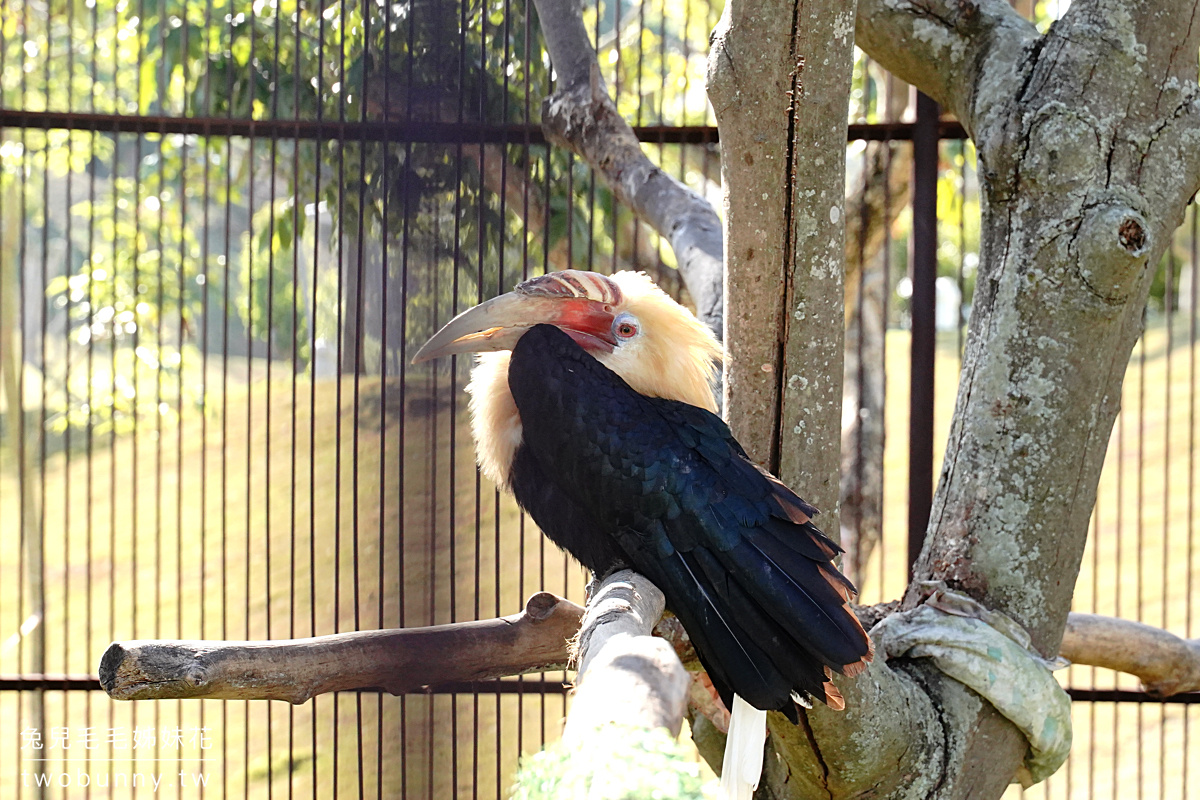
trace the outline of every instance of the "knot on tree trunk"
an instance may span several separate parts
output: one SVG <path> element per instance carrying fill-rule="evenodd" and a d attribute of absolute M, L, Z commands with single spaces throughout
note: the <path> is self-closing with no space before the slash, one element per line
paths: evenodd
<path fill-rule="evenodd" d="M 1128 217 L 1121 222 L 1118 231 L 1118 237 L 1121 245 L 1133 255 L 1138 255 L 1144 250 L 1147 236 L 1145 229 L 1140 220 L 1133 217 Z"/>
<path fill-rule="evenodd" d="M 1142 214 L 1121 200 L 1110 199 L 1087 210 L 1075 238 L 1077 253 L 1078 274 L 1091 293 L 1106 304 L 1119 305 L 1127 302 L 1138 283 L 1138 277 L 1148 264 L 1147 254 L 1151 245 L 1147 223 Z"/>

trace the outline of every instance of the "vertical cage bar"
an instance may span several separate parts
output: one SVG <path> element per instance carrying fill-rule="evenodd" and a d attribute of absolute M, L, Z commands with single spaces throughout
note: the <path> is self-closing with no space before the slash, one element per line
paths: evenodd
<path fill-rule="evenodd" d="M 912 225 L 912 277 L 913 291 L 911 301 L 912 338 L 910 372 L 908 555 L 909 575 L 919 554 L 929 519 L 933 487 L 933 434 L 935 331 L 935 287 L 937 267 L 937 201 L 938 145 L 937 125 L 940 112 L 937 103 L 922 93 L 917 94 L 917 120 L 913 130 Z"/>

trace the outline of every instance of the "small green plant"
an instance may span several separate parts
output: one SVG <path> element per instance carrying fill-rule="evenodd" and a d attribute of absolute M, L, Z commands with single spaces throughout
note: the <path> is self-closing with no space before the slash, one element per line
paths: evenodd
<path fill-rule="evenodd" d="M 512 793 L 513 800 L 562 800 L 566 798 L 585 798 L 591 800 L 699 800 L 707 795 L 693 751 L 669 735 L 664 728 L 651 731 L 611 724 L 591 738 L 587 750 L 566 746 L 560 741 L 523 760 Z"/>

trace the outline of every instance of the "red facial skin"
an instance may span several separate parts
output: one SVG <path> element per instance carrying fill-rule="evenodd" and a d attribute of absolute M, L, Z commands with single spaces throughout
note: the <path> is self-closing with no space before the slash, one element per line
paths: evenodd
<path fill-rule="evenodd" d="M 612 326 L 615 315 L 610 305 L 586 299 L 566 299 L 556 301 L 560 309 L 551 322 L 568 334 L 576 343 L 591 353 L 611 353 L 617 343 L 612 332 Z"/>

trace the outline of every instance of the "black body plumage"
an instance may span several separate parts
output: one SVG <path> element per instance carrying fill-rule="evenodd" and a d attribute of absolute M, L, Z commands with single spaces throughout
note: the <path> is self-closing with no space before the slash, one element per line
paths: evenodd
<path fill-rule="evenodd" d="M 600 577 L 625 566 L 645 575 L 664 592 L 669 609 L 681 620 L 714 684 L 728 705 L 734 691 L 758 708 L 782 710 L 795 721 L 793 689 L 825 699 L 826 666 L 840 672 L 867 656 L 870 643 L 844 601 L 853 588 L 831 563 L 839 549 L 810 522 L 794 522 L 816 511 L 754 465 L 717 415 L 688 404 L 640 395 L 555 326 L 537 325 L 524 334 L 513 350 L 508 372 L 509 386 L 521 417 L 523 433 L 508 477 L 513 494 L 548 537 Z"/>

